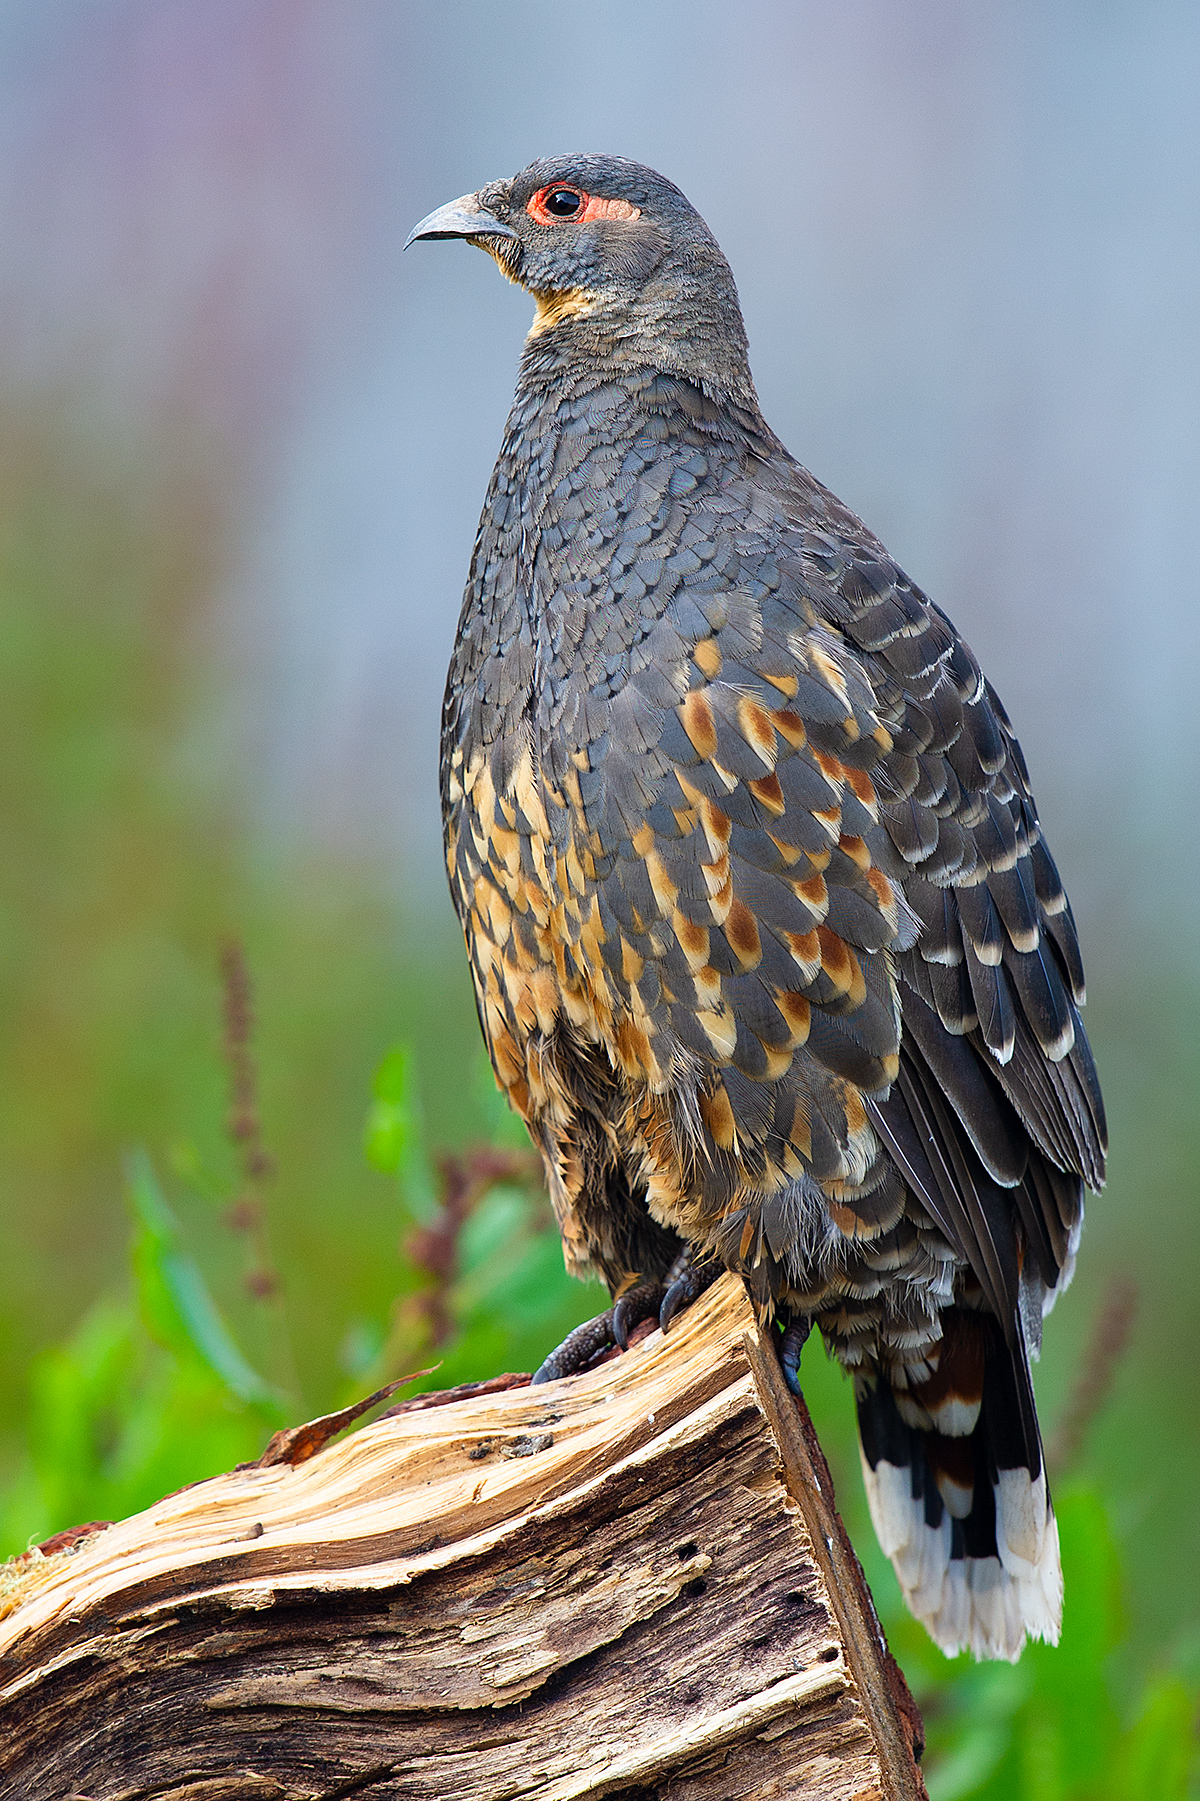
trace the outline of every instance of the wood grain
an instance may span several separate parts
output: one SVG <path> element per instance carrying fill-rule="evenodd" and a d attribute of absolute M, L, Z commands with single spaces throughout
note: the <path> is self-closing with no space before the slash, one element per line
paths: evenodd
<path fill-rule="evenodd" d="M 737 1282 L 726 1277 L 673 1326 L 594 1372 L 536 1389 L 514 1388 L 380 1420 L 304 1462 L 238 1470 L 184 1491 L 56 1556 L 24 1559 L 0 1599 L 0 1796 L 30 1801 L 241 1801 L 331 1801 L 335 1797 L 565 1801 L 592 1794 L 632 1801 L 800 1797 L 902 1801 L 925 1794 L 912 1754 L 920 1723 L 884 1644 L 805 1415 L 787 1391 Z"/>

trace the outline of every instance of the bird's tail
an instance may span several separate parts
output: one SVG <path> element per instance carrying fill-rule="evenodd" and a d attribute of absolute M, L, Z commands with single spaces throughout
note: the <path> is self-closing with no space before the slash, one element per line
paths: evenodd
<path fill-rule="evenodd" d="M 992 1316 L 953 1308 L 943 1315 L 945 1332 L 923 1371 L 897 1372 L 878 1368 L 855 1378 L 864 1477 L 872 1519 L 882 1547 L 892 1561 L 909 1607 L 947 1656 L 968 1648 L 976 1657 L 1016 1660 L 1028 1635 L 1056 1644 L 1061 1627 L 1062 1581 L 1057 1528 L 1046 1479 L 1027 1354 L 1017 1322 L 1011 1344 Z"/>

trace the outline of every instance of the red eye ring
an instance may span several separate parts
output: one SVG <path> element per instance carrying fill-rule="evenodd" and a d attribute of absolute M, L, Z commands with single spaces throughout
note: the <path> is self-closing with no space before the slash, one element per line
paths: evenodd
<path fill-rule="evenodd" d="M 637 219 L 641 210 L 625 200 L 589 195 L 568 183 L 558 182 L 542 187 L 527 203 L 526 212 L 539 224 L 553 226 L 568 223 L 578 224 L 599 219 Z M 569 197 L 578 203 L 575 208 L 558 210 Z"/>
<path fill-rule="evenodd" d="M 541 223 L 552 224 L 577 219 L 585 211 L 590 197 L 578 189 L 566 184 L 559 183 L 550 185 L 540 190 L 529 203 L 528 212 Z"/>

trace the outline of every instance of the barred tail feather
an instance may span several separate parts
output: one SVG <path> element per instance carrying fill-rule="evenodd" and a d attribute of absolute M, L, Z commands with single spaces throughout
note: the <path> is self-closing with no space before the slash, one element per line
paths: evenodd
<path fill-rule="evenodd" d="M 995 1322 L 979 1318 L 970 1325 L 985 1342 L 983 1370 L 974 1407 L 960 1391 L 949 1408 L 944 1402 L 947 1370 L 935 1378 L 938 1396 L 922 1396 L 919 1388 L 895 1390 L 883 1371 L 859 1380 L 858 1411 L 864 1480 L 872 1518 L 882 1548 L 891 1559 L 909 1607 L 947 1656 L 968 1649 L 979 1659 L 1017 1660 L 1027 1636 L 1057 1643 L 1061 1626 L 1063 1591 L 1057 1526 L 1047 1486 L 1026 1357 L 1021 1344 L 1006 1346 Z M 930 1417 L 922 1401 L 937 1399 L 937 1424 L 969 1424 L 969 1431 L 959 1434 L 910 1423 L 915 1416 Z M 956 1337 L 960 1348 L 968 1333 L 961 1322 Z"/>

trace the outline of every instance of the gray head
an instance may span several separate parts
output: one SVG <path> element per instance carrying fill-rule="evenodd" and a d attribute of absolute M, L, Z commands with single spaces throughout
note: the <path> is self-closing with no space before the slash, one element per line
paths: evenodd
<path fill-rule="evenodd" d="M 732 273 L 705 222 L 673 183 L 643 165 L 615 156 L 575 154 L 537 161 L 511 179 L 492 183 L 435 211 L 419 223 L 407 240 L 459 237 L 488 251 L 509 278 L 533 294 L 538 304 L 530 337 L 538 352 L 534 362 L 547 370 L 585 358 L 592 362 L 641 362 L 686 375 L 707 389 L 754 403 L 742 317 Z"/>

